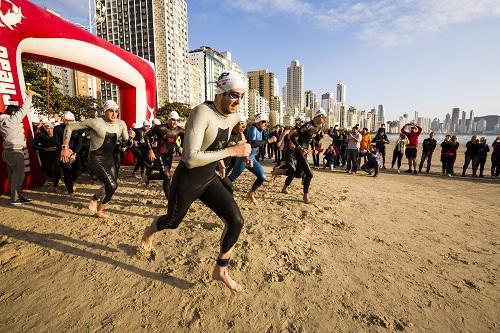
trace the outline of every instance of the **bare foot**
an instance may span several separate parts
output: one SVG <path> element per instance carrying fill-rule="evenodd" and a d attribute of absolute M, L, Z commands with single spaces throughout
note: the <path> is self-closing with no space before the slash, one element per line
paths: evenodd
<path fill-rule="evenodd" d="M 308 204 L 312 204 L 313 202 L 308 195 L 309 194 L 304 194 L 303 199 L 304 203 Z"/>
<path fill-rule="evenodd" d="M 97 214 L 98 201 L 96 200 L 91 199 L 89 203 L 88 207 L 92 214 Z"/>
<path fill-rule="evenodd" d="M 146 252 L 146 253 L 151 251 L 152 249 L 154 238 L 154 234 L 155 232 L 151 226 L 147 226 L 144 230 L 143 235 L 141 239 L 140 251 Z"/>
<path fill-rule="evenodd" d="M 240 285 L 229 276 L 227 269 L 227 267 L 221 267 L 217 265 L 216 265 L 213 271 L 213 272 L 212 276 L 214 280 L 221 281 L 227 286 L 230 290 L 238 292 L 242 291 L 243 289 Z"/>
<path fill-rule="evenodd" d="M 76 184 L 73 184 L 72 188 L 74 193 L 75 191 L 76 193 L 77 188 Z"/>
<path fill-rule="evenodd" d="M 281 192 L 281 193 L 288 194 L 289 194 L 289 192 L 287 188 L 288 187 L 283 187 L 282 191 Z"/>
<path fill-rule="evenodd" d="M 255 197 L 255 192 L 251 191 L 250 191 L 247 196 L 249 200 L 250 199 L 254 204 L 257 204 L 257 201 Z"/>
<path fill-rule="evenodd" d="M 105 219 L 109 218 L 109 215 L 105 214 L 104 211 L 105 210 L 98 210 L 95 214 L 96 217 L 100 218 Z"/>

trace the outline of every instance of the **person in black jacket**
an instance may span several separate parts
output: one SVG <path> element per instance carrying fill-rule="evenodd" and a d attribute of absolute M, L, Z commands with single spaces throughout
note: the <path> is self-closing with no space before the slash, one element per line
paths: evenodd
<path fill-rule="evenodd" d="M 51 123 L 44 123 L 39 132 L 34 138 L 32 142 L 32 147 L 38 151 L 39 156 L 41 163 L 42 169 L 46 177 L 53 177 L 54 168 L 55 162 L 57 156 L 56 149 L 53 127 Z"/>
<path fill-rule="evenodd" d="M 427 173 L 428 175 L 431 167 L 432 156 L 437 144 L 437 142 L 434 138 L 434 132 L 430 132 L 429 137 L 429 138 L 424 139 L 422 146 L 423 147 L 420 164 L 419 165 L 419 173 L 423 172 L 422 171 L 423 165 L 426 160 L 427 160 L 426 174 Z"/>
<path fill-rule="evenodd" d="M 71 195 L 73 194 L 76 188 L 74 183 L 78 176 L 79 172 L 79 166 L 77 160 L 77 156 L 81 151 L 83 137 L 81 131 L 73 131 L 68 146 L 72 150 L 73 154 L 68 162 L 63 162 L 58 158 L 55 159 L 53 178 L 53 182 L 54 192 L 57 192 L 57 190 L 61 176 L 61 168 L 64 175 L 64 182 L 67 192 Z M 75 116 L 70 112 L 64 112 L 63 124 L 57 125 L 54 129 L 54 138 L 58 157 L 61 153 L 63 142 L 64 133 L 66 126 L 75 123 Z"/>
<path fill-rule="evenodd" d="M 467 169 L 471 161 L 472 161 L 472 165 L 474 165 L 478 163 L 479 157 L 479 141 L 475 135 L 471 137 L 471 140 L 466 143 L 465 159 L 463 167 L 462 177 L 465 177 Z"/>
<path fill-rule="evenodd" d="M 490 150 L 489 146 L 487 145 L 485 137 L 481 137 L 479 141 L 478 149 L 478 153 L 479 157 L 476 163 L 474 163 L 474 158 L 472 167 L 473 171 L 473 177 L 477 177 L 477 170 L 479 166 L 480 170 L 479 177 L 485 177 L 483 176 L 484 166 L 485 164 L 487 159 L 487 155 Z"/>

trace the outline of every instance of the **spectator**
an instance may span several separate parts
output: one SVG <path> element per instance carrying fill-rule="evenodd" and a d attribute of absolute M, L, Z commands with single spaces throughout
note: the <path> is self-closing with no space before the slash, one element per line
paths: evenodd
<path fill-rule="evenodd" d="M 361 170 L 362 170 L 368 173 L 368 175 L 372 175 L 372 172 L 374 172 L 373 177 L 377 177 L 379 170 L 379 164 L 375 152 L 374 148 L 370 145 L 368 152 L 366 153 L 367 161 L 361 166 Z"/>
<path fill-rule="evenodd" d="M 437 144 L 437 142 L 434 138 L 434 132 L 430 132 L 429 137 L 429 138 L 424 139 L 422 146 L 423 150 L 422 151 L 421 159 L 419 167 L 419 173 L 421 173 L 423 166 L 424 162 L 427 160 L 426 174 L 430 174 L 429 173 L 431 166 L 432 156 Z"/>
<path fill-rule="evenodd" d="M 494 177 L 499 177 L 500 173 L 500 136 L 498 136 L 492 144 L 493 151 L 491 157 L 492 166 L 491 169 L 491 176 Z"/>
<path fill-rule="evenodd" d="M 332 144 L 327 148 L 323 155 L 324 168 L 328 168 L 332 171 L 335 165 L 335 159 L 336 153 L 335 155 L 334 145 Z"/>
<path fill-rule="evenodd" d="M 26 147 L 25 135 L 22 121 L 29 111 L 32 105 L 32 96 L 36 93 L 28 89 L 22 108 L 14 105 L 8 105 L 4 114 L 0 114 L 0 134 L 2 135 L 4 142 L 2 158 L 6 165 L 9 185 L 10 205 L 20 205 L 32 201 L 25 197 L 22 192 L 22 188 L 24 180 L 25 172 L 24 150 Z"/>
<path fill-rule="evenodd" d="M 382 158 L 382 169 L 386 169 L 385 168 L 386 146 L 389 142 L 387 135 L 385 132 L 385 128 L 385 124 L 382 124 L 384 127 L 379 128 L 378 132 L 377 133 L 373 142 L 375 142 L 376 146 L 375 146 Z"/>
<path fill-rule="evenodd" d="M 356 174 L 358 169 L 358 159 L 360 144 L 362 138 L 360 133 L 358 131 L 357 126 L 353 127 L 351 132 L 347 134 L 347 165 L 346 172 Z"/>
<path fill-rule="evenodd" d="M 397 173 L 400 173 L 400 169 L 403 156 L 404 152 L 405 152 L 406 146 L 409 142 L 408 138 L 404 134 L 400 134 L 399 138 L 396 142 L 393 154 L 391 169 L 393 169 L 396 162 L 397 160 Z"/>
<path fill-rule="evenodd" d="M 366 155 L 369 151 L 370 146 L 372 141 L 370 133 L 369 133 L 367 128 L 363 128 L 361 133 L 362 137 L 360 143 L 360 151 L 358 161 L 358 165 L 361 165 L 361 157 L 365 158 L 364 159 L 364 163 L 366 163 Z"/>
<path fill-rule="evenodd" d="M 406 147 L 405 154 L 408 160 L 409 168 L 406 172 L 411 173 L 417 174 L 417 166 L 416 161 L 418 142 L 418 138 L 422 131 L 421 127 L 413 123 L 411 123 L 403 126 L 401 130 L 402 133 L 405 134 L 409 141 Z M 410 131 L 405 130 L 409 126 Z"/>
<path fill-rule="evenodd" d="M 483 174 L 485 164 L 487 159 L 487 155 L 490 150 L 488 145 L 487 145 L 485 137 L 481 137 L 479 141 L 478 149 L 479 153 L 479 158 L 477 164 L 472 166 L 473 168 L 473 177 L 477 177 L 477 171 L 478 165 L 480 170 L 479 177 L 484 177 Z"/>
<path fill-rule="evenodd" d="M 464 164 L 463 167 L 462 177 L 466 177 L 466 172 L 471 161 L 473 166 L 478 164 L 479 158 L 479 141 L 475 135 L 471 137 L 471 140 L 466 143 L 466 147 Z"/>

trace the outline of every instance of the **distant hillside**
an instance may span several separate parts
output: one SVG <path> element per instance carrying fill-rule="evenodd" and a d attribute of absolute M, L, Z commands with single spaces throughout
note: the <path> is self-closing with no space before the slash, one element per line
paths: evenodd
<path fill-rule="evenodd" d="M 486 131 L 493 131 L 496 124 L 500 123 L 500 116 L 496 115 L 487 115 L 489 116 L 475 117 L 474 118 L 474 122 L 480 121 L 482 119 L 486 120 L 487 124 Z"/>

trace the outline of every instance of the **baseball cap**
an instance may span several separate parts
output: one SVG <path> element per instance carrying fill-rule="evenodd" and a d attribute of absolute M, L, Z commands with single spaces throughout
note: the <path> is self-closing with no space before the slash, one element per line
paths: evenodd
<path fill-rule="evenodd" d="M 179 114 L 177 113 L 179 112 L 173 111 L 171 112 L 170 112 L 168 116 L 169 118 L 170 119 L 179 120 L 180 118 Z"/>
<path fill-rule="evenodd" d="M 269 118 L 267 114 L 265 113 L 261 113 L 257 114 L 255 118 L 255 122 L 269 121 Z"/>
<path fill-rule="evenodd" d="M 222 73 L 218 78 L 216 82 L 216 86 L 215 93 L 220 94 L 233 89 L 245 89 L 246 85 L 242 77 L 239 73 L 232 71 L 228 71 Z"/>

